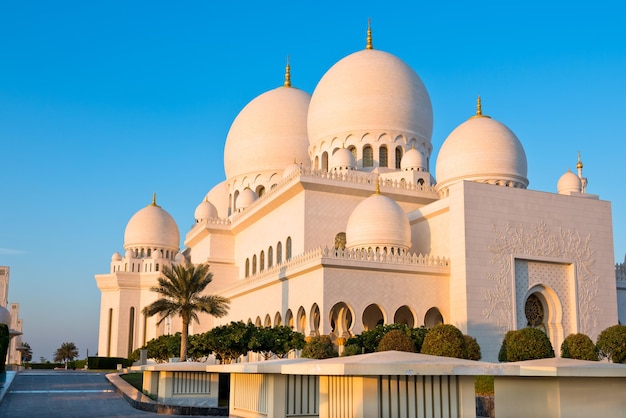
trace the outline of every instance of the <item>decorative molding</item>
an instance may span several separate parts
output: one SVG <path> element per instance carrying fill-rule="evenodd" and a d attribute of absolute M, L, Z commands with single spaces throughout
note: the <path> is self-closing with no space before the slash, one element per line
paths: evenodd
<path fill-rule="evenodd" d="M 599 276 L 593 272 L 593 266 L 595 262 L 595 251 L 590 247 L 591 239 L 590 235 L 584 238 L 576 231 L 559 227 L 557 232 L 552 231 L 543 221 L 534 226 L 526 226 L 521 224 L 516 227 L 506 224 L 504 230 L 499 230 L 493 223 L 491 227 L 495 237 L 489 249 L 493 256 L 489 264 L 497 265 L 499 269 L 497 273 L 488 273 L 487 278 L 495 283 L 493 289 L 484 289 L 484 299 L 487 306 L 482 312 L 484 317 L 491 319 L 495 319 L 502 334 L 513 328 L 513 319 L 516 314 L 513 308 L 513 298 L 511 281 L 514 275 L 512 269 L 514 259 L 513 255 L 527 256 L 531 259 L 550 257 L 556 259 L 567 259 L 573 261 L 578 284 L 579 332 L 591 335 L 595 333 L 597 325 L 596 314 L 602 310 L 596 303 L 598 291 Z"/>

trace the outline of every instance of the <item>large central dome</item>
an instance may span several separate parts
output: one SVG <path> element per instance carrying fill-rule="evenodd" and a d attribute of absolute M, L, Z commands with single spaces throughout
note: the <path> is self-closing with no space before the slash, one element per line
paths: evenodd
<path fill-rule="evenodd" d="M 379 50 L 367 49 L 352 54 L 339 61 L 323 76 L 313 93 L 309 107 L 308 120 L 308 133 L 311 144 L 336 137 L 345 138 L 351 133 L 376 131 L 399 132 L 410 137 L 416 137 L 429 143 L 432 135 L 433 121 L 432 105 L 428 93 L 421 80 L 414 70 L 401 60 L 393 55 Z"/>

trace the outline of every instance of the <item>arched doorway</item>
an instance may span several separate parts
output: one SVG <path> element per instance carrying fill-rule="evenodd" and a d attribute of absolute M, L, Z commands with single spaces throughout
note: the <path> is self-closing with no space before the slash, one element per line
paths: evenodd
<path fill-rule="evenodd" d="M 282 324 L 282 320 L 280 312 L 276 312 L 274 319 L 274 326 L 281 326 Z"/>
<path fill-rule="evenodd" d="M 415 317 L 411 309 L 406 305 L 404 305 L 397 309 L 394 315 L 394 324 L 402 324 L 406 325 L 410 328 L 415 328 Z"/>
<path fill-rule="evenodd" d="M 337 337 L 343 337 L 350 336 L 353 323 L 353 316 L 352 311 L 348 305 L 343 302 L 339 302 L 332 307 L 330 311 L 329 317 L 331 328 L 331 334 Z"/>
<path fill-rule="evenodd" d="M 320 311 L 319 306 L 315 303 L 314 303 L 311 309 L 310 314 L 310 323 L 309 325 L 311 330 L 311 334 L 313 334 L 317 336 L 321 333 L 319 332 L 320 320 Z"/>
<path fill-rule="evenodd" d="M 385 322 L 385 317 L 382 310 L 379 306 L 375 304 L 370 304 L 364 311 L 362 317 L 363 326 L 365 331 L 372 330 L 378 325 L 383 325 Z"/>
<path fill-rule="evenodd" d="M 294 318 L 291 310 L 289 308 L 285 314 L 285 325 L 291 328 L 292 329 L 294 329 Z"/>
<path fill-rule="evenodd" d="M 524 300 L 523 311 L 523 322 L 518 316 L 518 328 L 522 328 L 526 326 L 540 329 L 546 333 L 555 349 L 555 353 L 558 357 L 558 349 L 562 344 L 565 334 L 563 326 L 563 312 L 562 305 L 556 292 L 548 286 L 542 285 L 537 285 L 529 289 Z"/>
<path fill-rule="evenodd" d="M 297 327 L 297 331 L 305 335 L 306 335 L 306 313 L 303 307 L 300 307 L 298 311 L 296 321 Z"/>
<path fill-rule="evenodd" d="M 424 322 L 425 327 L 430 329 L 437 325 L 445 323 L 442 315 L 438 308 L 432 307 L 427 311 L 425 315 Z"/>

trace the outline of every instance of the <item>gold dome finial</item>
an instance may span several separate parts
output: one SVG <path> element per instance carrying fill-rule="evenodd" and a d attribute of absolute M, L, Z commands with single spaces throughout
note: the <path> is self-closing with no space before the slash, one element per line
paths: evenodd
<path fill-rule="evenodd" d="M 583 164 L 581 160 L 580 150 L 578 153 L 578 161 L 576 167 L 576 168 L 580 170 L 581 169 L 583 168 Z"/>
<path fill-rule="evenodd" d="M 368 18 L 368 22 L 367 37 L 366 49 L 370 50 L 373 49 L 372 35 L 371 24 L 371 19 Z"/>
<path fill-rule="evenodd" d="M 376 178 L 376 189 L 375 193 L 376 195 L 380 195 L 380 178 L 378 175 Z"/>
<path fill-rule="evenodd" d="M 284 86 L 287 87 L 291 87 L 290 67 L 290 58 L 288 54 L 287 59 L 285 74 L 285 79 Z"/>
<path fill-rule="evenodd" d="M 161 207 L 157 205 L 156 200 L 156 193 L 153 193 L 153 197 L 151 205 L 152 206 Z"/>
<path fill-rule="evenodd" d="M 478 94 L 477 101 L 476 113 L 474 116 L 470 117 L 470 119 L 477 118 L 490 118 L 489 116 L 485 115 L 483 115 L 482 110 L 481 98 Z"/>

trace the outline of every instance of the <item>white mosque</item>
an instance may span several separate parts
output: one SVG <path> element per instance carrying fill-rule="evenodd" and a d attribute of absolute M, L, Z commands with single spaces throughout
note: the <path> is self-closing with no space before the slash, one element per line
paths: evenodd
<path fill-rule="evenodd" d="M 215 279 L 206 291 L 231 299 L 229 316 L 217 319 L 204 315 L 189 333 L 205 332 L 214 326 L 238 320 L 264 325 L 289 325 L 306 335 L 326 334 L 336 341 L 382 324 L 404 323 L 414 327 L 449 322 L 479 340 L 485 360 L 495 361 L 505 331 L 531 326 L 544 328 L 556 350 L 569 333 L 584 333 L 595 339 L 600 331 L 619 322 L 610 203 L 588 193 L 579 154 L 576 174 L 568 171 L 555 181 L 557 192 L 528 190 L 527 161 L 523 145 L 509 128 L 483 113 L 479 97 L 476 112 L 448 135 L 437 157 L 435 173 L 431 172 L 433 112 L 429 95 L 418 74 L 398 57 L 373 48 L 370 29 L 365 48 L 340 60 L 323 75 L 312 95 L 292 86 L 288 64 L 284 85 L 255 97 L 236 117 L 226 139 L 224 155 L 225 180 L 198 198 L 194 225 L 187 233 L 181 251 L 179 230 L 173 218 L 154 200 L 131 218 L 124 233 L 124 254 L 114 253 L 109 273 L 95 275 L 101 294 L 98 354 L 124 357 L 153 338 L 180 330 L 180 320 L 172 317 L 157 327 L 157 318 L 146 318 L 140 311 L 158 297 L 152 290 L 163 266 L 178 263 L 209 263 Z M 626 280 L 622 304 L 626 307 Z"/>

